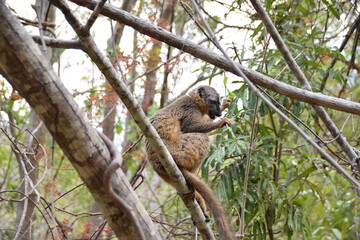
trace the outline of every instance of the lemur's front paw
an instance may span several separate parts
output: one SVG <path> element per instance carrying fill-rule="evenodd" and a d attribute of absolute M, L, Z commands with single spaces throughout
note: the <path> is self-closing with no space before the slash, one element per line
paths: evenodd
<path fill-rule="evenodd" d="M 220 127 L 224 127 L 224 126 L 232 124 L 231 123 L 231 119 L 230 119 L 226 117 L 225 117 L 218 123 L 220 123 Z"/>
<path fill-rule="evenodd" d="M 223 111 L 228 107 L 229 107 L 231 103 L 231 99 L 229 98 L 224 98 L 223 97 L 222 102 L 220 109 L 221 107 L 221 111 Z"/>
<path fill-rule="evenodd" d="M 223 98 L 222 100 L 222 104 L 225 108 L 226 107 L 230 106 L 231 102 L 231 99 L 229 98 Z"/>

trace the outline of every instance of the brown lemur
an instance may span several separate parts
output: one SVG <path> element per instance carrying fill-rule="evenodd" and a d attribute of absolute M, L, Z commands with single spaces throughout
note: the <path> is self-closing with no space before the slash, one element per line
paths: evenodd
<path fill-rule="evenodd" d="M 207 155 L 210 147 L 210 142 L 207 133 L 231 123 L 230 119 L 225 117 L 215 123 L 214 119 L 221 116 L 221 112 L 227 108 L 230 104 L 230 99 L 224 99 L 221 106 L 220 104 L 219 95 L 214 88 L 207 86 L 199 86 L 186 95 L 178 98 L 165 107 L 159 110 L 150 120 L 150 121 L 157 131 L 185 178 L 189 186 L 196 190 L 195 197 L 207 219 L 206 211 L 208 206 L 213 214 L 219 232 L 222 239 L 228 240 L 233 238 L 228 222 L 225 211 L 221 204 L 212 191 L 195 173 L 198 169 Z M 168 183 L 173 185 L 172 181 L 165 170 L 160 161 L 148 142 L 145 143 L 148 160 L 157 174 Z"/>

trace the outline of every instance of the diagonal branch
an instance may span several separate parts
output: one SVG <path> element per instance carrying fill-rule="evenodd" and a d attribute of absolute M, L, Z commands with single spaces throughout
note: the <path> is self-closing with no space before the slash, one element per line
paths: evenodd
<path fill-rule="evenodd" d="M 311 87 L 306 78 L 305 74 L 303 73 L 288 49 L 274 25 L 266 12 L 263 8 L 258 0 L 250 0 L 252 4 L 256 10 L 271 36 L 275 42 L 278 48 L 282 54 L 287 64 L 294 74 L 300 83 L 302 88 L 311 91 Z"/>
<path fill-rule="evenodd" d="M 88 20 L 83 28 L 84 33 L 85 32 L 88 32 L 93 25 L 101 11 L 103 7 L 107 0 L 102 0 L 100 1 L 99 1 L 94 10 L 91 14 Z"/>
<path fill-rule="evenodd" d="M 345 37 L 341 45 L 338 50 L 340 52 L 342 52 L 350 38 L 353 33 L 360 23 L 360 13 L 357 18 L 354 22 L 345 36 Z M 327 80 L 330 74 L 330 70 L 334 67 L 335 64 L 338 59 L 335 57 L 334 57 L 331 62 L 322 81 L 322 83 L 320 87 L 320 91 L 323 91 L 325 87 Z"/>
<path fill-rule="evenodd" d="M 143 34 L 147 35 L 164 42 L 180 50 L 188 53 L 195 57 L 203 60 L 227 71 L 238 74 L 232 65 L 227 62 L 225 58 L 199 45 L 180 37 L 150 23 L 138 17 L 107 4 L 105 4 L 101 13 L 104 15 L 131 27 Z M 241 65 L 237 64 L 236 66 L 241 69 L 244 73 L 253 83 L 294 99 L 312 104 L 316 104 L 325 107 L 331 108 L 337 110 L 360 115 L 360 103 L 359 103 L 325 95 L 320 93 L 316 93 L 302 89 L 297 88 L 288 84 L 281 82 L 255 71 L 249 69 Z M 81 6 L 82 6 L 92 9 L 96 6 L 96 1 L 92 0 L 69 0 Z"/>

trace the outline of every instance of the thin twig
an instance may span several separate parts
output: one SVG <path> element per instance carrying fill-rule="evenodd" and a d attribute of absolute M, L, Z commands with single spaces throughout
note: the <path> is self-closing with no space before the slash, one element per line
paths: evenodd
<path fill-rule="evenodd" d="M 42 18 L 42 16 L 43 4 L 46 2 L 40 1 L 36 1 L 35 8 L 35 10 L 37 14 L 38 22 L 38 26 L 41 42 L 42 50 L 45 56 L 46 54 L 47 56 L 47 50 L 46 45 L 44 39 L 42 23 L 41 25 L 42 21 L 43 22 L 41 18 Z"/>
<path fill-rule="evenodd" d="M 250 137 L 249 147 L 247 156 L 246 165 L 245 175 L 244 180 L 244 184 L 242 196 L 241 214 L 240 229 L 240 239 L 243 239 L 245 235 L 245 211 L 247 195 L 247 190 L 249 178 L 250 169 L 251 157 L 253 149 L 255 135 L 256 123 L 258 109 L 259 101 L 259 97 L 256 97 L 255 109 L 254 110 L 252 125 Z"/>
<path fill-rule="evenodd" d="M 360 23 L 360 13 L 349 30 L 345 36 L 343 41 L 338 51 L 341 52 L 342 52 L 350 38 L 353 33 Z M 324 89 L 328 78 L 330 74 L 330 71 L 334 66 L 338 58 L 334 57 L 330 65 L 327 70 L 325 75 L 322 81 L 322 83 L 320 87 L 320 91 L 321 93 Z"/>
<path fill-rule="evenodd" d="M 126 82 L 127 82 L 126 79 L 124 72 L 122 70 L 119 59 L 118 54 L 116 48 L 115 36 L 113 24 L 112 19 L 110 19 L 110 23 L 111 35 L 112 45 L 113 51 L 115 58 L 115 60 L 118 66 L 118 69 L 122 78 L 123 81 Z M 110 0 L 109 0 L 109 4 L 110 4 Z"/>
<path fill-rule="evenodd" d="M 142 174 L 141 174 L 145 168 L 148 162 L 149 161 L 146 160 L 142 161 L 140 165 L 137 169 L 135 173 L 131 179 L 130 182 L 131 185 L 134 189 L 135 190 L 139 187 L 141 183 L 139 184 L 135 187 L 135 184 L 140 177 L 142 177 Z"/>
<path fill-rule="evenodd" d="M 94 240 L 98 239 L 98 238 L 100 235 L 102 231 L 106 225 L 107 224 L 107 220 L 104 220 L 96 230 L 90 237 L 90 240 Z"/>
<path fill-rule="evenodd" d="M 65 192 L 55 199 L 54 200 L 54 201 L 46 206 L 45 209 L 49 208 L 51 204 L 53 204 L 60 199 L 66 195 L 70 193 L 80 187 L 84 185 L 84 183 L 80 183 L 82 184 L 79 184 L 76 186 Z"/>
<path fill-rule="evenodd" d="M 28 25 L 38 26 L 39 22 L 37 21 L 36 21 L 22 17 L 22 16 L 15 15 L 18 19 L 23 21 L 25 22 L 21 22 L 25 25 L 30 24 Z M 41 22 L 41 24 L 43 27 L 47 27 L 54 28 L 56 27 L 56 24 L 51 22 L 49 22 L 43 21 L 45 22 Z"/>
<path fill-rule="evenodd" d="M 343 84 L 341 89 L 338 94 L 338 98 L 343 97 L 343 95 L 345 92 L 349 77 L 351 69 L 353 68 L 354 63 L 357 50 L 358 42 L 359 42 L 360 30 L 360 25 L 357 26 L 355 37 L 352 48 L 351 57 L 346 74 L 346 78 Z"/>
<path fill-rule="evenodd" d="M 17 190 L 6 190 L 4 191 L 0 191 L 0 195 L 4 193 L 17 193 L 22 195 L 26 198 L 31 201 L 38 210 L 42 216 L 47 225 L 50 230 L 52 237 L 53 240 L 55 239 L 52 229 L 49 222 L 48 221 L 45 215 L 41 210 L 37 204 L 28 196 L 22 192 Z M 4 198 L 0 196 L 0 200 L 8 200 Z M 9 201 L 13 201 L 15 200 L 11 200 Z"/>
<path fill-rule="evenodd" d="M 224 71 L 220 69 L 219 71 L 208 76 L 203 76 L 198 78 L 192 83 L 187 87 L 178 95 L 176 99 L 180 97 L 181 96 L 185 95 L 189 90 L 191 88 L 197 84 L 198 83 L 205 80 L 211 78 L 209 77 L 213 77 L 221 74 L 225 72 Z M 174 99 L 173 101 L 175 101 Z"/>
<path fill-rule="evenodd" d="M 135 142 L 128 148 L 124 151 L 122 152 L 122 156 L 123 156 L 133 149 L 143 138 L 144 136 L 144 134 L 141 134 L 137 141 Z"/>
<path fill-rule="evenodd" d="M 42 39 L 43 39 L 47 47 L 48 46 L 54 48 L 74 49 L 81 49 L 81 42 L 78 40 L 68 40 L 56 39 L 48 37 L 45 37 L 41 38 L 41 36 L 35 35 L 31 35 L 34 41 L 39 44 L 42 44 Z"/>

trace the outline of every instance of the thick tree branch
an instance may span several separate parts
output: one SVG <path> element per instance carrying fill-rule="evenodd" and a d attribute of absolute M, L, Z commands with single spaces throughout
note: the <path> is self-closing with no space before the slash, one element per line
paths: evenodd
<path fill-rule="evenodd" d="M 221 56 L 212 52 L 205 48 L 183 38 L 177 36 L 165 30 L 120 9 L 110 6 L 112 5 L 105 4 L 101 13 L 104 15 L 131 27 L 143 34 L 155 38 L 192 55 L 227 71 L 237 74 L 236 70 Z M 292 98 L 312 104 L 316 104 L 325 107 L 331 108 L 337 110 L 360 115 L 360 103 L 359 103 L 325 95 L 320 93 L 316 93 L 302 89 L 297 88 L 288 84 L 281 82 L 238 64 L 237 65 L 252 82 L 258 85 Z M 96 6 L 96 1 L 92 0 L 69 0 L 79 5 L 92 9 Z"/>
<path fill-rule="evenodd" d="M 190 199 L 186 197 L 189 190 L 182 174 L 154 128 L 149 121 L 139 105 L 123 81 L 121 81 L 119 74 L 112 65 L 109 59 L 103 55 L 88 32 L 84 32 L 81 24 L 65 2 L 61 0 L 50 0 L 50 2 L 60 9 L 69 23 L 79 36 L 83 44 L 83 48 L 104 75 L 113 88 L 125 105 L 133 117 L 135 122 L 143 132 L 154 150 L 158 155 L 159 159 L 173 181 L 176 188 L 180 196 L 189 210 L 199 231 L 204 238 L 205 239 L 215 239 L 210 227 L 206 223 L 202 211 L 194 199 Z"/>
<path fill-rule="evenodd" d="M 6 6 L 4 2 L 0 0 L 0 50 L 1 54 L 0 63 L 0 72 L 19 93 L 23 96 L 36 112 L 43 119 L 44 123 L 75 168 L 87 186 L 107 218 L 116 235 L 126 239 L 135 239 L 136 235 L 135 231 L 124 211 L 117 207 L 113 199 L 104 197 L 106 193 L 103 187 L 103 177 L 110 158 L 108 149 L 73 98 L 58 78 L 56 74 L 37 46 L 17 19 Z M 160 239 L 155 230 L 155 226 L 137 198 L 122 171 L 117 171 L 117 177 L 113 179 L 113 188 L 132 208 L 147 238 L 155 240 Z"/>

